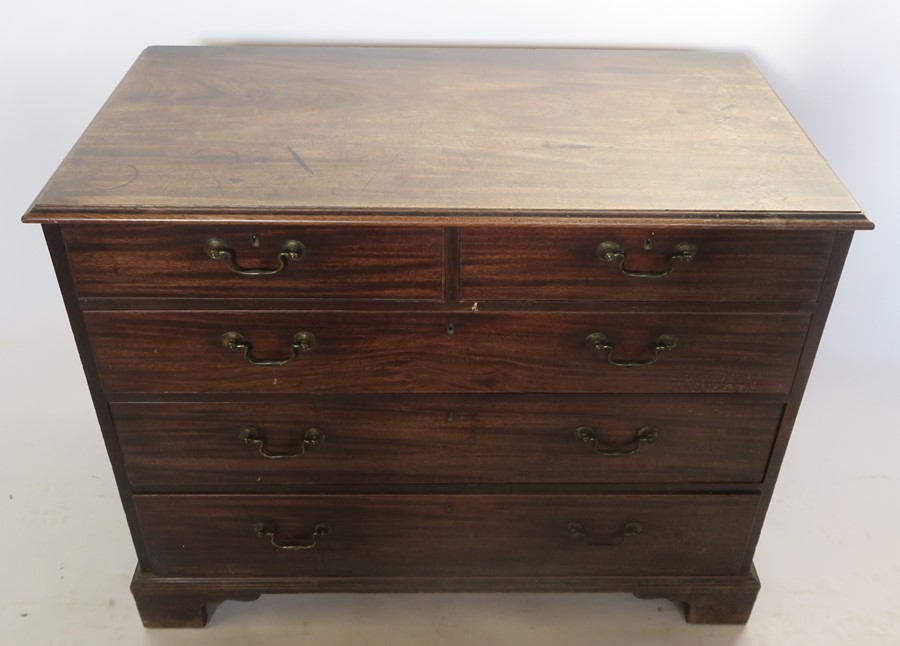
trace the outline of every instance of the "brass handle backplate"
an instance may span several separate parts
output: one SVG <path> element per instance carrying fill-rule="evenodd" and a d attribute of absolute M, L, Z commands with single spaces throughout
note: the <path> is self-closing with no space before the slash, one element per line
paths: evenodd
<path fill-rule="evenodd" d="M 238 434 L 238 438 L 248 445 L 258 447 L 259 454 L 268 459 L 278 459 L 295 458 L 304 454 L 307 449 L 313 448 L 321 443 L 325 439 L 325 435 L 323 431 L 317 428 L 308 428 L 304 434 L 298 450 L 285 452 L 275 452 L 268 450 L 267 445 L 268 440 L 264 434 L 255 427 L 249 426 L 242 429 Z"/>
<path fill-rule="evenodd" d="M 628 521 L 622 528 L 619 533 L 607 539 L 594 540 L 590 539 L 584 525 L 579 522 L 573 521 L 568 523 L 568 531 L 571 538 L 588 546 L 603 548 L 612 548 L 620 546 L 625 542 L 626 538 L 635 536 L 639 534 L 643 531 L 642 525 L 636 521 Z"/>
<path fill-rule="evenodd" d="M 222 238 L 209 238 L 205 244 L 205 252 L 208 257 L 214 260 L 226 260 L 229 270 L 238 275 L 248 277 L 275 275 L 285 270 L 289 261 L 295 261 L 301 259 L 306 254 L 306 248 L 302 243 L 296 240 L 288 240 L 283 244 L 281 252 L 277 256 L 278 265 L 274 268 L 244 268 L 237 264 L 235 251 Z"/>
<path fill-rule="evenodd" d="M 293 338 L 293 342 L 289 348 L 289 356 L 282 359 L 257 359 L 252 356 L 252 345 L 238 332 L 230 331 L 222 335 L 222 343 L 229 350 L 235 352 L 242 352 L 244 359 L 252 365 L 269 367 L 285 365 L 295 360 L 300 353 L 313 350 L 317 344 L 317 339 L 313 333 L 304 331 L 296 333 Z"/>
<path fill-rule="evenodd" d="M 277 524 L 273 521 L 260 521 L 254 525 L 254 531 L 259 538 L 269 538 L 272 545 L 279 550 L 308 550 L 316 547 L 319 538 L 327 536 L 332 533 L 332 529 L 328 524 L 322 523 L 315 524 L 313 531 L 310 537 L 301 539 L 287 538 L 278 538 L 278 533 Z"/>
<path fill-rule="evenodd" d="M 606 353 L 608 362 L 612 365 L 623 368 L 633 368 L 649 366 L 655 364 L 661 353 L 671 351 L 676 347 L 678 340 L 674 334 L 662 334 L 650 345 L 651 353 L 650 359 L 634 360 L 621 360 L 612 358 L 615 347 L 611 340 L 604 333 L 592 333 L 586 337 L 585 344 L 593 351 Z"/>
<path fill-rule="evenodd" d="M 652 427 L 644 426 L 638 430 L 632 443 L 631 448 L 617 451 L 604 450 L 601 446 L 600 441 L 600 437 L 593 427 L 589 426 L 581 426 L 575 429 L 575 434 L 578 439 L 592 447 L 594 453 L 606 457 L 620 457 L 633 455 L 637 453 L 643 444 L 652 444 L 658 439 L 658 431 Z"/>
<path fill-rule="evenodd" d="M 598 258 L 605 262 L 616 263 L 620 272 L 627 276 L 642 279 L 652 279 L 665 277 L 672 273 L 677 263 L 684 263 L 691 262 L 696 255 L 697 250 L 694 244 L 685 242 L 677 244 L 668 258 L 668 268 L 661 272 L 651 272 L 635 271 L 625 268 L 626 252 L 617 242 L 606 241 L 599 244 L 596 251 Z"/>

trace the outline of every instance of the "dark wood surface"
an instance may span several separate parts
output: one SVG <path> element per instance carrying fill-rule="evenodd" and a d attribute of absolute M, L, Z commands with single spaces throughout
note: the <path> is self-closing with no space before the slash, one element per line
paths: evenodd
<path fill-rule="evenodd" d="M 137 219 L 163 212 L 195 219 L 216 219 L 224 208 L 270 218 L 284 212 L 319 217 L 326 211 L 373 213 L 489 212 L 511 216 L 526 214 L 567 212 L 614 217 L 624 211 L 656 224 L 672 218 L 651 216 L 654 211 L 716 214 L 720 221 L 741 221 L 751 212 L 758 226 L 784 227 L 796 224 L 791 214 L 840 214 L 831 225 L 868 226 L 856 204 L 748 58 L 740 54 L 687 51 L 492 48 L 153 47 L 143 53 L 37 199 L 30 219 L 53 219 L 59 211 L 78 211 L 85 220 L 104 212 Z"/>
<path fill-rule="evenodd" d="M 439 229 L 331 228 L 324 227 L 182 226 L 167 228 L 144 224 L 67 226 L 62 229 L 79 297 L 195 297 L 425 299 L 442 299 L 443 230 Z M 205 254 L 205 244 L 211 238 L 223 239 L 234 252 L 238 268 L 273 269 L 279 266 L 277 259 L 285 242 L 293 239 L 302 243 L 305 251 L 299 260 L 288 261 L 282 273 L 268 276 L 239 276 L 230 270 L 225 260 L 213 260 Z M 259 247 L 253 247 L 252 236 L 257 237 Z"/>
<path fill-rule="evenodd" d="M 512 395 L 319 396 L 299 395 L 290 400 L 258 402 L 194 402 L 116 403 L 110 404 L 132 485 L 254 485 L 261 490 L 271 484 L 534 483 L 761 483 L 783 406 L 779 404 L 749 404 L 739 397 L 712 397 L 573 395 L 532 396 Z M 307 428 L 317 428 L 324 434 L 321 443 L 292 458 L 265 458 L 257 445 L 244 443 L 239 436 L 250 425 L 265 439 L 268 453 L 298 453 Z M 577 427 L 592 426 L 602 453 L 638 451 L 632 455 L 603 456 L 575 435 Z M 653 443 L 637 442 L 637 433 L 644 427 L 653 427 L 659 436 Z"/>
<path fill-rule="evenodd" d="M 405 48 L 247 48 L 151 48 L 145 52 L 24 218 L 44 223 L 47 237 L 140 562 L 132 589 L 147 626 L 204 625 L 214 602 L 290 591 L 623 590 L 685 603 L 688 622 L 746 622 L 759 587 L 751 561 L 853 230 L 872 227 L 746 57 L 695 52 Z M 301 240 L 307 253 L 276 276 L 241 278 L 204 254 L 209 237 L 224 238 L 244 268 L 272 268 L 285 239 Z M 662 272 L 675 245 L 690 241 L 697 253 L 663 279 L 632 279 L 597 258 L 597 245 L 609 239 L 623 246 L 628 270 Z M 296 331 L 314 332 L 318 344 L 285 366 L 253 366 L 221 342 L 230 330 L 243 334 L 257 359 L 283 359 Z M 237 435 L 252 424 L 276 451 L 294 449 L 302 431 L 315 426 L 325 438 L 296 459 L 269 460 Z M 648 360 L 658 335 L 675 334 L 678 344 L 650 367 L 619 368 L 584 343 L 593 331 L 610 338 L 614 360 Z M 333 529 L 310 550 L 281 551 L 253 529 L 259 520 L 276 523 L 278 540 L 302 540 L 319 521 Z M 599 456 L 574 433 L 582 425 L 594 427 L 605 450 L 630 449 L 641 427 L 655 427 L 658 437 L 630 456 Z M 615 547 L 585 546 L 570 530 L 580 522 L 591 541 L 616 541 Z M 629 521 L 641 522 L 641 534 L 615 539 Z"/>
<path fill-rule="evenodd" d="M 253 392 L 499 392 L 788 393 L 810 316 L 801 314 L 762 315 L 656 314 L 469 313 L 452 315 L 419 313 L 251 312 L 89 312 L 84 314 L 104 388 L 110 392 L 196 392 L 200 393 Z M 292 337 L 300 331 L 312 332 L 318 340 L 316 347 L 285 366 L 273 367 L 252 365 L 223 345 L 222 335 L 235 330 L 251 342 L 255 359 L 287 358 Z M 659 334 L 676 334 L 679 344 L 651 366 L 630 369 L 609 365 L 606 354 L 587 348 L 585 338 L 600 331 L 614 342 L 613 359 L 648 361 Z"/>
<path fill-rule="evenodd" d="M 853 237 L 853 232 L 839 232 L 829 262 L 821 292 L 821 302 L 812 318 L 791 395 L 786 407 L 770 459 L 769 471 L 761 489 L 762 497 L 761 505 L 750 536 L 744 562 L 746 567 L 751 564 L 755 546 L 760 536 L 768 507 L 772 500 L 778 476 L 809 377 L 812 371 L 815 358 L 828 316 L 836 295 L 841 274 Z"/>
<path fill-rule="evenodd" d="M 501 300 L 588 299 L 608 301 L 759 301 L 816 302 L 834 234 L 829 232 L 741 232 L 716 230 L 575 228 L 535 229 L 522 228 L 508 229 L 470 227 L 462 229 L 460 237 L 462 296 L 465 300 Z M 616 262 L 605 262 L 598 257 L 597 246 L 608 241 L 617 243 L 626 254 L 625 271 L 663 273 L 670 268 L 669 257 L 680 243 L 692 243 L 697 249 L 691 262 L 675 262 L 672 274 L 659 278 L 640 278 L 624 275 Z"/>
<path fill-rule="evenodd" d="M 150 555 L 151 571 L 160 575 L 211 576 L 279 574 L 301 576 L 477 576 L 489 572 L 495 575 L 524 576 L 688 574 L 738 575 L 744 536 L 749 529 L 759 498 L 753 495 L 637 496 L 521 495 L 331 495 L 293 496 L 135 495 L 134 502 Z M 277 526 L 277 542 L 305 544 L 317 523 L 327 524 L 331 530 L 310 549 L 280 550 L 268 538 L 257 536 L 253 526 L 263 520 Z M 587 545 L 570 535 L 570 522 L 580 523 L 588 541 L 605 545 Z M 632 521 L 642 524 L 642 533 L 622 539 L 623 526 Z"/>
<path fill-rule="evenodd" d="M 55 271 L 78 353 L 83 366 L 92 403 L 117 485 L 120 498 L 137 557 L 139 567 L 146 567 L 146 552 L 131 500 L 131 492 L 128 483 L 127 474 L 117 433 L 100 379 L 93 353 L 91 340 L 85 328 L 84 315 L 80 308 L 75 291 L 64 243 L 59 226 L 46 224 L 41 227 L 47 244 L 50 259 Z"/>
<path fill-rule="evenodd" d="M 145 627 L 203 627 L 219 602 L 227 600 L 252 601 L 261 594 L 350 592 L 420 593 L 425 592 L 562 592 L 570 593 L 629 592 L 640 598 L 653 599 L 666 598 L 684 606 L 687 623 L 746 623 L 761 585 L 753 568 L 748 573 L 731 576 L 565 576 L 543 577 L 500 576 L 456 577 L 290 577 L 276 576 L 254 577 L 165 577 L 136 570 L 131 587 Z"/>

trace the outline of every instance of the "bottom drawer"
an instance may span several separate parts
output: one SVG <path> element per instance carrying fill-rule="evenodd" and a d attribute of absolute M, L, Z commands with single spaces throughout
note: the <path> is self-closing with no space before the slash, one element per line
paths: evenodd
<path fill-rule="evenodd" d="M 758 500 L 757 495 L 569 495 L 543 494 L 451 495 L 428 494 L 336 495 L 135 495 L 134 501 L 149 557 L 149 571 L 161 575 L 228 576 L 232 575 L 348 577 L 365 576 L 527 576 L 677 574 L 729 575 L 739 573 Z"/>

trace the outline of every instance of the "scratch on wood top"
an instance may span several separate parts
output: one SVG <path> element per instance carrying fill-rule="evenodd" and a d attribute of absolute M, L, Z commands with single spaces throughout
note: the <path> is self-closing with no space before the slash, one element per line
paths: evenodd
<path fill-rule="evenodd" d="M 286 145 L 288 150 L 296 162 L 307 172 L 311 175 L 316 175 L 313 171 L 299 155 L 290 145 Z"/>

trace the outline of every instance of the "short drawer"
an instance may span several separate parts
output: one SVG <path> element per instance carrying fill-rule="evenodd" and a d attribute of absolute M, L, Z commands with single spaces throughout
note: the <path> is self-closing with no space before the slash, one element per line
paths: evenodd
<path fill-rule="evenodd" d="M 62 228 L 76 290 L 80 297 L 130 297 L 259 298 L 307 299 L 312 298 L 349 298 L 440 299 L 442 295 L 442 229 L 392 229 L 372 227 L 316 227 L 257 225 L 170 225 L 130 224 L 126 225 L 69 225 Z"/>
<path fill-rule="evenodd" d="M 465 228 L 460 231 L 461 294 L 465 300 L 558 300 L 657 301 L 735 301 L 816 302 L 833 243 L 833 233 L 776 231 L 769 233 L 683 229 L 645 230 L 644 229 L 564 228 Z"/>
<path fill-rule="evenodd" d="M 134 503 L 152 574 L 179 576 L 376 576 L 593 575 L 738 574 L 758 502 L 756 495 L 383 495 L 134 495 Z"/>
<path fill-rule="evenodd" d="M 130 482 L 135 486 L 174 485 L 248 485 L 260 488 L 270 484 L 540 483 L 757 483 L 762 480 L 782 410 L 781 404 L 749 404 L 734 396 L 434 395 L 321 396 L 307 395 L 288 401 L 112 403 L 111 407 Z"/>
<path fill-rule="evenodd" d="M 257 312 L 87 311 L 84 315 L 104 389 L 113 393 L 144 393 L 433 392 L 606 392 L 675 393 L 730 392 L 785 393 L 790 390 L 809 320 L 809 314 L 573 314 L 553 313 Z"/>

